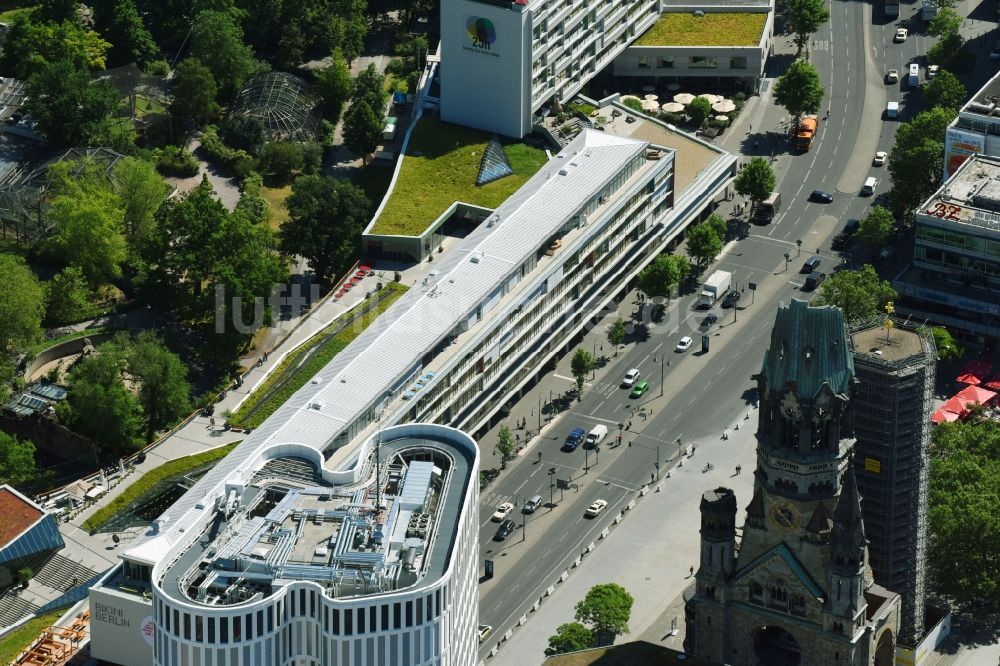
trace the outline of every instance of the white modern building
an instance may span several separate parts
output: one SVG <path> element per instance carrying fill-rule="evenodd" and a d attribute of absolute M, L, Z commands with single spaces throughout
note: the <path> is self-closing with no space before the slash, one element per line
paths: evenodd
<path fill-rule="evenodd" d="M 367 441 L 349 466 L 337 473 L 324 468 L 323 452 L 289 436 L 271 440 L 248 456 L 229 455 L 155 522 L 152 535 L 123 553 L 122 562 L 91 593 L 91 656 L 125 666 L 222 666 L 282 664 L 389 666 L 466 666 L 476 662 L 478 603 L 478 450 L 475 441 L 460 431 L 434 424 L 410 424 L 387 428 Z"/>
<path fill-rule="evenodd" d="M 958 115 L 950 124 L 946 131 L 945 142 L 944 179 L 950 178 L 970 155 L 983 154 L 1000 157 L 1000 72 L 976 92 L 960 110 Z"/>
<path fill-rule="evenodd" d="M 533 114 L 553 99 L 568 100 L 659 18 L 660 0 L 443 0 L 441 6 L 441 118 L 446 121 L 519 138 L 531 132 Z"/>

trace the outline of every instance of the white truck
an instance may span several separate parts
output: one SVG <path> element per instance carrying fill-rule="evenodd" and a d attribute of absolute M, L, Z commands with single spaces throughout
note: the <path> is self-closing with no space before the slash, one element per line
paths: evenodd
<path fill-rule="evenodd" d="M 713 273 L 705 282 L 699 296 L 698 307 L 703 308 L 711 307 L 715 302 L 724 296 L 731 286 L 731 273 L 726 271 L 718 270 Z"/>

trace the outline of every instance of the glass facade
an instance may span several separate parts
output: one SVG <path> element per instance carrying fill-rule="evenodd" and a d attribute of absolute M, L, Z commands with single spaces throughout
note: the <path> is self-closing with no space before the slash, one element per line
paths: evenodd
<path fill-rule="evenodd" d="M 63 548 L 65 544 L 54 519 L 51 515 L 46 515 L 25 533 L 13 541 L 0 551 L 0 563 L 16 560 L 46 550 L 55 550 Z"/>

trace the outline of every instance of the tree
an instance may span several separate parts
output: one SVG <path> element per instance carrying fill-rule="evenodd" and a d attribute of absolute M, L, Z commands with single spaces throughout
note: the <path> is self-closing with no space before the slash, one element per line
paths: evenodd
<path fill-rule="evenodd" d="M 174 71 L 173 86 L 174 97 L 170 107 L 172 114 L 179 119 L 191 121 L 200 126 L 212 121 L 218 117 L 221 110 L 216 100 L 218 92 L 215 78 L 210 69 L 206 67 L 196 58 L 188 58 L 181 62 Z"/>
<path fill-rule="evenodd" d="M 939 188 L 942 180 L 945 131 L 956 113 L 952 110 L 936 108 L 919 113 L 911 122 L 901 124 L 897 131 L 888 167 L 893 183 L 891 199 L 895 212 L 902 218 L 908 218 L 917 207 Z"/>
<path fill-rule="evenodd" d="M 774 97 L 777 103 L 782 106 L 795 117 L 796 125 L 803 114 L 813 114 L 817 113 L 823 100 L 824 92 L 818 72 L 815 67 L 805 60 L 796 60 L 782 76 L 777 81 L 774 88 Z"/>
<path fill-rule="evenodd" d="M 927 108 L 940 107 L 956 111 L 960 109 L 968 98 L 966 88 L 953 74 L 946 70 L 941 69 L 936 76 L 923 86 L 922 94 Z"/>
<path fill-rule="evenodd" d="M 955 10 L 949 7 L 939 8 L 937 14 L 931 20 L 928 25 L 928 33 L 933 36 L 938 37 L 943 37 L 958 34 L 962 23 L 963 19 Z"/>
<path fill-rule="evenodd" d="M 151 442 L 156 431 L 169 425 L 188 411 L 189 405 L 190 386 L 187 380 L 187 369 L 178 356 L 169 351 L 152 331 L 144 331 L 130 344 L 126 357 L 129 375 L 139 384 L 138 399 L 143 411 L 143 417 L 146 427 L 146 441 Z"/>
<path fill-rule="evenodd" d="M 958 33 L 946 34 L 937 40 L 927 51 L 927 60 L 929 64 L 936 64 L 943 68 L 953 69 L 963 64 L 958 56 L 963 50 L 965 43 L 964 38 Z"/>
<path fill-rule="evenodd" d="M 291 178 L 293 171 L 298 171 L 302 169 L 304 164 L 302 145 L 296 142 L 270 142 L 265 145 L 261 151 L 259 163 L 259 169 L 261 174 L 280 183 L 288 182 Z"/>
<path fill-rule="evenodd" d="M 344 119 L 343 134 L 344 145 L 356 154 L 361 154 L 364 161 L 369 154 L 373 152 L 381 139 L 384 128 L 384 119 L 374 111 L 366 100 L 362 99 L 353 102 Z"/>
<path fill-rule="evenodd" d="M 29 440 L 20 440 L 6 432 L 0 431 L 0 484 L 5 483 L 16 485 L 32 479 L 36 474 L 35 453 L 35 445 Z"/>
<path fill-rule="evenodd" d="M 252 154 L 257 154 L 265 143 L 264 125 L 260 118 L 253 116 L 242 116 L 230 117 L 222 127 L 220 135 L 226 145 L 236 149 L 245 150 Z"/>
<path fill-rule="evenodd" d="M 81 269 L 74 266 L 68 266 L 52 278 L 51 282 L 47 285 L 46 318 L 47 323 L 54 326 L 58 326 L 82 320 L 92 312 L 91 293 Z"/>
<path fill-rule="evenodd" d="M 127 256 L 127 245 L 124 233 L 124 211 L 118 198 L 99 176 L 85 176 L 79 179 L 67 181 L 59 188 L 64 190 L 53 198 L 49 208 L 49 217 L 55 223 L 56 229 L 53 243 L 59 254 L 68 264 L 80 268 L 89 283 L 94 286 L 121 275 L 121 267 Z"/>
<path fill-rule="evenodd" d="M 787 19 L 793 33 L 797 49 L 796 57 L 800 56 L 803 49 L 808 43 L 812 35 L 817 32 L 821 25 L 830 19 L 830 13 L 824 0 L 788 0 L 787 7 Z"/>
<path fill-rule="evenodd" d="M 41 338 L 42 334 L 41 322 L 45 307 L 45 290 L 35 275 L 20 257 L 5 253 L 0 253 L 0 360 L 14 351 L 21 351 Z"/>
<path fill-rule="evenodd" d="M 875 205 L 870 208 L 866 217 L 861 220 L 858 229 L 857 235 L 870 249 L 881 249 L 886 245 L 895 230 L 895 220 L 890 211 L 882 206 Z"/>
<path fill-rule="evenodd" d="M 575 352 L 571 360 L 571 371 L 576 381 L 578 402 L 581 399 L 586 377 L 595 367 L 595 360 L 592 354 L 583 348 L 578 348 Z"/>
<path fill-rule="evenodd" d="M 713 227 L 707 224 L 699 224 L 688 228 L 686 236 L 686 250 L 689 256 L 695 261 L 699 268 L 713 261 L 721 252 L 723 244 L 716 231 Z"/>
<path fill-rule="evenodd" d="M 693 124 L 700 127 L 705 120 L 712 112 L 711 103 L 703 97 L 696 97 L 687 107 L 686 112 Z"/>
<path fill-rule="evenodd" d="M 316 76 L 314 90 L 322 102 L 324 114 L 331 123 L 336 124 L 339 120 L 345 104 L 351 97 L 354 87 L 351 77 L 349 65 L 340 49 L 335 49 L 332 55 L 330 66 L 319 71 Z"/>
<path fill-rule="evenodd" d="M 774 190 L 776 182 L 774 173 L 769 163 L 762 157 L 753 157 L 739 172 L 734 183 L 737 193 L 748 198 L 751 203 L 751 217 L 755 211 L 758 205 L 769 197 Z"/>
<path fill-rule="evenodd" d="M 594 637 L 591 631 L 578 622 L 570 622 L 559 626 L 555 635 L 549 637 L 549 644 L 545 651 L 545 655 L 556 655 L 588 649 L 594 647 Z"/>
<path fill-rule="evenodd" d="M 157 57 L 159 50 L 151 34 L 146 28 L 134 0 L 104 0 L 95 6 L 95 15 L 97 27 L 102 36 L 112 45 L 108 56 L 109 64 L 113 67 L 134 62 L 142 68 Z"/>
<path fill-rule="evenodd" d="M 38 4 L 35 10 L 35 16 L 40 20 L 46 22 L 60 22 L 64 21 L 79 22 L 80 18 L 80 11 L 79 4 L 74 0 L 42 0 Z"/>
<path fill-rule="evenodd" d="M 78 21 L 47 22 L 39 20 L 33 13 L 27 12 L 16 16 L 3 43 L 3 53 L 0 59 L 0 72 L 23 80 L 27 79 L 47 63 L 66 61 L 81 71 L 105 69 L 105 54 L 111 45 L 93 31 L 84 29 Z"/>
<path fill-rule="evenodd" d="M 1000 512 L 995 511 L 1000 499 L 1000 427 L 990 419 L 973 417 L 964 422 L 946 423 L 934 427 L 931 454 L 928 519 L 929 529 L 928 561 L 935 592 L 949 600 L 961 611 L 992 618 L 1000 609 L 1000 558 L 996 558 L 996 544 L 1000 536 Z"/>
<path fill-rule="evenodd" d="M 628 624 L 634 599 L 621 585 L 613 583 L 595 585 L 588 592 L 585 598 L 576 605 L 575 620 L 590 626 L 597 646 L 612 645 L 616 636 L 628 633 Z"/>
<path fill-rule="evenodd" d="M 514 449 L 514 438 L 509 427 L 505 424 L 502 424 L 498 431 L 497 449 L 501 452 L 501 463 L 504 464 L 511 459 Z"/>
<path fill-rule="evenodd" d="M 352 95 L 352 102 L 366 101 L 372 110 L 381 115 L 385 109 L 388 101 L 388 95 L 385 89 L 385 76 L 377 70 L 373 63 L 359 73 L 354 82 L 354 87 Z"/>
<path fill-rule="evenodd" d="M 140 258 L 147 254 L 156 234 L 155 214 L 171 189 L 149 161 L 128 157 L 118 161 L 115 165 L 111 181 L 113 190 L 120 201 L 123 213 L 124 234 L 128 244 L 130 257 L 134 265 L 138 263 Z"/>
<path fill-rule="evenodd" d="M 871 265 L 866 265 L 858 271 L 848 270 L 835 272 L 821 284 L 820 295 L 811 302 L 815 305 L 833 305 L 841 309 L 848 324 L 868 321 L 883 313 L 886 304 L 895 300 L 897 295 L 888 281 L 881 281 Z"/>
<path fill-rule="evenodd" d="M 935 344 L 939 361 L 946 361 L 959 358 L 964 355 L 964 348 L 956 342 L 946 327 L 935 326 L 930 328 Z"/>
<path fill-rule="evenodd" d="M 307 175 L 298 177 L 292 186 L 292 191 L 285 203 L 290 216 L 279 231 L 280 243 L 283 252 L 306 257 L 317 280 L 326 283 L 352 266 L 360 250 L 361 234 L 369 219 L 370 203 L 362 190 L 350 183 L 328 176 Z"/>
<path fill-rule="evenodd" d="M 107 343 L 100 348 L 99 353 L 85 358 L 70 374 L 67 399 L 57 404 L 55 413 L 63 423 L 97 442 L 105 459 L 116 457 L 133 451 L 134 441 L 141 428 L 141 409 L 135 395 L 125 388 L 122 379 L 124 360 L 120 351 L 113 345 Z"/>
<path fill-rule="evenodd" d="M 615 356 L 618 356 L 618 348 L 624 341 L 626 337 L 626 328 L 623 320 L 619 317 L 607 328 L 607 336 L 608 342 L 615 348 Z"/>
<path fill-rule="evenodd" d="M 103 132 L 108 118 L 118 104 L 117 94 L 108 81 L 91 82 L 90 73 L 67 60 L 44 63 L 26 82 L 27 106 L 36 122 L 37 129 L 45 138 L 52 148 L 62 148 L 93 145 L 91 140 Z"/>
<path fill-rule="evenodd" d="M 266 69 L 262 63 L 254 58 L 252 50 L 244 43 L 242 28 L 237 24 L 232 12 L 205 10 L 197 13 L 191 32 L 191 54 L 205 64 L 212 72 L 223 96 L 228 99 L 235 95 L 244 81 L 251 76 Z"/>
<path fill-rule="evenodd" d="M 690 263 L 682 257 L 675 255 L 659 255 L 637 275 L 637 286 L 649 297 L 670 297 L 672 288 L 686 278 L 690 270 Z"/>

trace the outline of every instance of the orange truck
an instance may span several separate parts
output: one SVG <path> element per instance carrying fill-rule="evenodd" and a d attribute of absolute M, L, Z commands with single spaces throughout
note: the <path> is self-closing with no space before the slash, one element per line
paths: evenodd
<path fill-rule="evenodd" d="M 818 128 L 819 120 L 817 115 L 806 115 L 801 118 L 798 127 L 795 140 L 796 149 L 803 151 L 808 151 L 811 147 Z"/>

